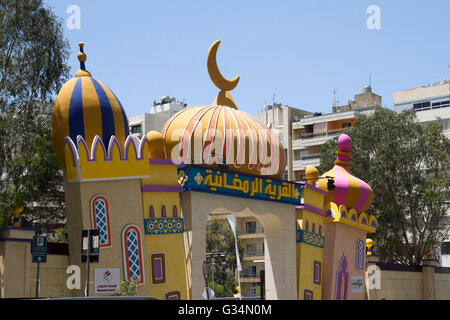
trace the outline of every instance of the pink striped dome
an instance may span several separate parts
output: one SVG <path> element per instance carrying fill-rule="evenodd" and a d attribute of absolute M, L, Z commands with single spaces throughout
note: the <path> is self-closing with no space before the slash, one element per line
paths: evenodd
<path fill-rule="evenodd" d="M 329 191 L 328 201 L 334 202 L 337 205 L 345 205 L 347 209 L 355 209 L 358 213 L 367 211 L 373 200 L 373 190 L 366 182 L 352 175 L 348 168 L 349 166 L 349 160 L 351 156 L 350 152 L 352 147 L 352 142 L 350 136 L 343 134 L 338 137 L 338 145 L 337 158 L 335 162 L 335 166 L 329 171 L 323 174 L 322 177 L 330 177 L 334 178 L 335 191 Z M 319 188 L 328 191 L 327 186 L 327 179 L 320 179 L 318 185 Z"/>

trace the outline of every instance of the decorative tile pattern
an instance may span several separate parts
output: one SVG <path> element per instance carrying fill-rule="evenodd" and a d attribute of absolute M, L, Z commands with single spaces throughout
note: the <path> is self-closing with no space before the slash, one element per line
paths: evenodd
<path fill-rule="evenodd" d="M 184 232 L 184 223 L 183 218 L 151 218 L 149 219 L 144 219 L 144 228 L 145 235 L 171 234 L 182 233 Z"/>
<path fill-rule="evenodd" d="M 304 230 L 297 230 L 296 233 L 296 242 L 299 243 L 303 243 L 307 244 L 321 248 L 324 248 L 324 236 L 311 232 Z"/>

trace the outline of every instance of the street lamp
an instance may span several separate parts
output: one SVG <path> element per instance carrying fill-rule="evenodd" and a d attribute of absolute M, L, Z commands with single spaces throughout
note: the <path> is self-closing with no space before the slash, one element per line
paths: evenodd
<path fill-rule="evenodd" d="M 224 262 L 226 255 L 226 253 L 206 253 L 206 256 L 207 260 L 210 260 L 212 275 L 212 289 L 214 292 L 214 275 L 216 259 L 220 258 L 222 261 L 223 262 Z"/>

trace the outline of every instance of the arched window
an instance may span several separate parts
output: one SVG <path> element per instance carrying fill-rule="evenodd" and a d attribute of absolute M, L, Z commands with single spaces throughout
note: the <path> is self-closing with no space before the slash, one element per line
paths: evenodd
<path fill-rule="evenodd" d="M 309 231 L 309 226 L 308 221 L 306 221 L 305 226 L 305 230 L 308 231 Z"/>
<path fill-rule="evenodd" d="M 318 231 L 319 235 L 322 235 L 322 227 L 320 224 L 319 227 Z"/>
<path fill-rule="evenodd" d="M 363 270 L 364 268 L 364 262 L 365 246 L 363 240 L 359 239 L 356 242 L 356 256 L 355 254 L 356 259 L 355 264 L 355 268 L 358 270 Z"/>
<path fill-rule="evenodd" d="M 335 300 L 347 300 L 348 284 L 348 274 L 346 271 L 347 265 L 347 261 L 345 255 L 343 254 L 341 259 L 339 262 L 339 268 L 336 273 L 336 283 Z"/>
<path fill-rule="evenodd" d="M 173 207 L 173 218 L 179 217 L 178 216 L 178 212 L 177 207 L 175 204 Z"/>
<path fill-rule="evenodd" d="M 315 233 L 315 223 L 313 223 L 312 226 L 312 233 Z"/>
<path fill-rule="evenodd" d="M 155 218 L 154 208 L 152 204 L 150 207 L 150 213 L 149 214 L 150 218 Z"/>
<path fill-rule="evenodd" d="M 142 248 L 141 233 L 139 229 L 136 225 L 127 225 L 122 232 L 122 238 L 123 258 L 125 278 L 130 281 L 138 281 L 143 284 L 144 282 L 144 274 L 143 265 Z"/>
<path fill-rule="evenodd" d="M 162 205 L 161 212 L 161 218 L 166 218 L 166 209 L 165 205 Z"/>
<path fill-rule="evenodd" d="M 111 246 L 111 240 L 110 223 L 108 202 L 105 197 L 98 195 L 92 198 L 90 203 L 91 219 L 92 224 L 93 228 L 99 230 L 99 247 L 102 248 Z"/>

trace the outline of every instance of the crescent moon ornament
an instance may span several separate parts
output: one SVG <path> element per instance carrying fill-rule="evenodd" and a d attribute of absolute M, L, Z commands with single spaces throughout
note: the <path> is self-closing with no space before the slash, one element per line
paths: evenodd
<path fill-rule="evenodd" d="M 230 91 L 234 89 L 237 85 L 239 81 L 240 77 L 236 76 L 233 80 L 229 80 L 223 77 L 218 68 L 217 63 L 216 57 L 218 48 L 220 44 L 220 40 L 216 40 L 211 46 L 208 51 L 207 58 L 207 64 L 208 72 L 212 81 L 220 90 L 225 91 Z"/>

